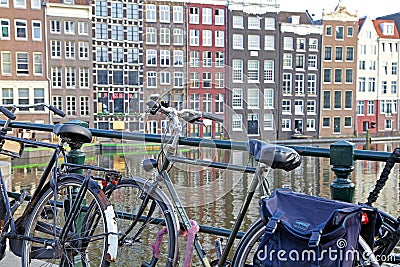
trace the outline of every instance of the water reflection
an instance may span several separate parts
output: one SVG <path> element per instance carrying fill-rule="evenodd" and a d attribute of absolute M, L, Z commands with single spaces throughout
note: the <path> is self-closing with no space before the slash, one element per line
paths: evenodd
<path fill-rule="evenodd" d="M 192 218 L 202 224 L 230 229 L 240 208 L 253 175 L 196 166 L 187 166 L 183 164 L 175 164 L 170 172 L 178 193 Z M 291 172 L 272 170 L 267 175 L 271 188 L 291 187 L 294 191 L 330 198 L 329 184 L 335 179 L 328 158 L 303 157 L 302 166 Z M 86 163 L 119 170 L 124 173 L 147 178 L 150 174 L 144 172 L 140 166 L 143 159 L 156 156 L 159 145 L 149 147 L 137 146 L 123 153 L 109 152 L 101 154 L 88 154 Z M 49 158 L 19 159 L 12 162 L 13 168 L 12 191 L 27 189 L 32 192 Z M 355 197 L 355 202 L 365 202 L 369 193 L 372 189 L 385 163 L 362 161 L 357 161 L 352 175 L 352 179 L 356 186 Z M 238 151 L 219 151 L 215 149 L 204 149 L 182 148 L 181 155 L 188 157 L 226 162 L 233 164 L 255 166 L 255 162 L 249 158 L 247 153 Z M 387 211 L 396 217 L 399 212 L 399 167 L 395 166 L 389 179 L 378 200 L 377 206 Z M 245 227 L 249 226 L 259 215 L 258 206 L 258 194 L 256 196 L 245 219 Z M 371 146 L 371 150 L 384 151 L 391 151 L 397 144 L 378 143 Z M 215 237 L 204 235 L 202 236 L 209 245 L 205 249 L 212 250 Z M 357 149 L 363 149 L 362 145 L 357 145 Z"/>

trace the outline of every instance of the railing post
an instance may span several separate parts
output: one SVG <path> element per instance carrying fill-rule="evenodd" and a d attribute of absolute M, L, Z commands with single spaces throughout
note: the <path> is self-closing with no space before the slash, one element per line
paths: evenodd
<path fill-rule="evenodd" d="M 81 164 L 82 166 L 85 162 L 85 153 L 81 150 L 82 144 L 78 143 L 71 143 L 73 144 L 69 144 L 71 149 L 68 153 L 67 155 L 67 159 L 68 163 Z M 89 124 L 85 122 L 78 120 L 72 120 L 64 124 L 73 124 L 81 126 L 87 128 L 89 128 Z M 82 170 L 78 170 L 77 172 L 82 173 Z"/>
<path fill-rule="evenodd" d="M 353 202 L 354 194 L 355 190 L 355 186 L 349 178 L 349 176 L 354 169 L 354 149 L 355 145 L 347 141 L 342 140 L 330 145 L 330 163 L 334 172 L 336 176 L 334 181 L 330 185 L 332 199 L 344 201 L 349 202 Z"/>

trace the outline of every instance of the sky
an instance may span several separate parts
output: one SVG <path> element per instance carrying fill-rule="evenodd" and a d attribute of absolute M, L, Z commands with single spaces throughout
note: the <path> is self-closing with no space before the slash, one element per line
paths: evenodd
<path fill-rule="evenodd" d="M 400 0 L 343 0 L 343 4 L 346 6 L 349 11 L 353 12 L 357 12 L 359 17 L 369 16 L 373 19 L 380 16 L 387 15 L 395 13 L 400 12 Z M 340 0 L 280 0 L 280 6 L 282 11 L 302 11 L 309 10 L 310 14 L 315 14 L 314 19 L 320 19 L 322 14 L 322 10 L 325 9 L 325 12 L 332 12 Z"/>

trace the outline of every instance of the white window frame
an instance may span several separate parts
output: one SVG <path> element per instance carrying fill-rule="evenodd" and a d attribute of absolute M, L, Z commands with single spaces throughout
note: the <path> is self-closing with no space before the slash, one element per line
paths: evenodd
<path fill-rule="evenodd" d="M 89 42 L 84 42 L 80 41 L 79 43 L 78 41 L 79 53 L 79 59 L 83 59 L 85 60 L 89 59 Z"/>
<path fill-rule="evenodd" d="M 87 67 L 80 67 L 79 70 L 79 88 L 89 88 L 90 84 L 89 75 L 89 68 Z"/>
<path fill-rule="evenodd" d="M 157 28 L 155 27 L 146 27 L 146 44 L 157 44 Z"/>
<path fill-rule="evenodd" d="M 170 23 L 170 6 L 166 5 L 161 5 L 159 6 L 159 10 L 160 22 L 163 23 Z"/>
<path fill-rule="evenodd" d="M 260 50 L 260 35 L 248 35 L 248 50 Z"/>
<path fill-rule="evenodd" d="M 212 30 L 202 30 L 202 46 L 212 47 L 211 46 L 213 45 L 212 36 L 213 38 Z"/>
<path fill-rule="evenodd" d="M 10 40 L 11 36 L 10 29 L 10 20 L 5 18 L 1 18 L 0 21 L 0 40 Z M 5 29 L 7 30 L 2 30 Z"/>
<path fill-rule="evenodd" d="M 274 89 L 264 89 L 264 109 L 274 109 Z"/>
<path fill-rule="evenodd" d="M 33 72 L 34 76 L 43 76 L 43 57 L 42 53 L 34 52 L 33 55 Z"/>
<path fill-rule="evenodd" d="M 244 72 L 243 65 L 243 60 L 239 59 L 233 59 L 232 64 L 232 72 L 233 70 L 232 80 L 234 83 L 241 82 L 239 83 L 243 82 L 243 70 Z"/>
<path fill-rule="evenodd" d="M 275 50 L 275 36 L 273 35 L 265 35 L 264 40 L 265 38 L 264 42 L 265 40 L 264 46 L 264 50 Z"/>
<path fill-rule="evenodd" d="M 183 7 L 181 6 L 173 6 L 173 23 L 183 23 Z"/>
<path fill-rule="evenodd" d="M 173 55 L 173 66 L 176 67 L 183 67 L 184 56 L 184 52 L 181 50 L 174 50 Z"/>
<path fill-rule="evenodd" d="M 173 29 L 173 44 L 176 45 L 183 45 L 184 41 L 183 40 L 184 36 L 183 38 L 184 33 L 183 29 L 178 28 L 174 28 L 176 29 Z"/>
<path fill-rule="evenodd" d="M 89 96 L 80 96 L 80 115 L 83 116 L 89 116 L 90 114 L 90 109 Z"/>
<path fill-rule="evenodd" d="M 213 9 L 211 8 L 202 8 L 202 24 L 205 25 L 211 25 L 212 23 Z"/>
<path fill-rule="evenodd" d="M 244 49 L 243 40 L 243 35 L 241 34 L 234 34 L 232 35 L 233 41 L 233 47 L 231 48 L 235 49 L 242 50 Z"/>
<path fill-rule="evenodd" d="M 73 21 L 64 21 L 64 34 L 69 35 L 74 35 L 75 33 L 75 22 Z"/>
<path fill-rule="evenodd" d="M 200 17 L 199 12 L 200 14 L 200 9 L 197 7 L 190 7 L 189 10 L 189 23 L 192 24 L 199 24 L 200 19 L 199 19 Z"/>
<path fill-rule="evenodd" d="M 157 50 L 156 50 L 150 49 L 152 50 L 146 50 L 146 66 L 157 66 Z M 151 60 L 149 64 L 149 62 L 150 58 Z M 152 63 L 153 62 L 155 63 Z"/>
<path fill-rule="evenodd" d="M 215 47 L 224 47 L 225 41 L 225 37 L 224 33 L 226 32 L 222 31 L 217 31 L 219 30 L 215 31 Z"/>
<path fill-rule="evenodd" d="M 76 88 L 76 68 L 74 67 L 65 67 L 65 83 L 67 90 L 68 88 L 72 89 Z"/>
<path fill-rule="evenodd" d="M 249 16 L 248 19 L 248 29 L 260 29 L 260 18 L 256 16 Z"/>
<path fill-rule="evenodd" d="M 309 95 L 316 95 L 317 85 L 317 74 L 310 74 L 309 72 L 307 79 L 307 91 Z"/>
<path fill-rule="evenodd" d="M 258 60 L 248 60 L 247 63 L 247 70 L 248 70 L 247 74 L 247 78 L 248 82 L 253 83 L 258 83 L 260 80 L 260 61 Z"/>
<path fill-rule="evenodd" d="M 264 82 L 267 83 L 273 83 L 274 81 L 275 76 L 274 65 L 274 60 L 264 60 Z"/>
<path fill-rule="evenodd" d="M 223 9 L 218 9 L 218 8 L 214 10 L 215 16 L 214 24 L 217 25 L 224 25 L 225 23 L 225 10 Z"/>
<path fill-rule="evenodd" d="M 243 129 L 242 114 L 232 114 L 232 131 L 242 131 Z"/>
<path fill-rule="evenodd" d="M 42 39 L 42 26 L 41 21 L 33 20 L 32 20 L 32 40 L 35 41 L 41 41 Z M 39 34 L 39 36 L 34 36 L 37 34 Z"/>
<path fill-rule="evenodd" d="M 189 34 L 190 32 L 190 38 L 189 45 L 192 46 L 199 46 L 200 44 L 200 31 L 196 29 L 190 29 Z"/>
<path fill-rule="evenodd" d="M 258 109 L 259 107 L 259 89 L 257 88 L 248 88 L 247 91 L 247 104 L 248 108 L 253 109 Z"/>
<path fill-rule="evenodd" d="M 160 84 L 163 85 L 170 85 L 171 83 L 171 73 L 167 71 L 164 71 L 160 72 Z"/>
<path fill-rule="evenodd" d="M 170 64 L 171 60 L 170 51 L 168 50 L 160 50 L 160 67 L 169 67 L 171 63 Z"/>
<path fill-rule="evenodd" d="M 88 35 L 89 33 L 89 23 L 86 21 L 79 21 L 78 24 L 78 34 L 81 35 Z"/>
<path fill-rule="evenodd" d="M 275 18 L 271 17 L 266 17 L 264 18 L 265 22 L 265 30 L 275 30 Z"/>
<path fill-rule="evenodd" d="M 156 22 L 157 17 L 156 10 L 156 5 L 152 4 L 146 4 L 145 7 L 146 18 L 146 22 Z"/>
<path fill-rule="evenodd" d="M 14 20 L 15 34 L 15 40 L 28 40 L 28 30 L 27 21 L 25 20 L 16 19 Z M 25 37 L 18 37 L 18 29 L 23 29 L 25 32 Z M 18 25 L 17 27 L 17 23 L 21 23 L 25 24 L 25 26 L 21 25 Z"/>
<path fill-rule="evenodd" d="M 20 76 L 24 76 L 29 75 L 29 54 L 26 52 L 17 52 L 16 55 L 16 67 L 17 75 Z M 18 58 L 19 55 L 25 55 L 25 57 L 24 58 Z M 26 65 L 26 69 L 25 67 L 21 68 L 22 65 Z M 24 73 L 18 73 L 19 71 Z M 22 59 L 22 61 L 20 60 Z"/>
<path fill-rule="evenodd" d="M 241 88 L 233 88 L 232 93 L 232 108 L 235 109 L 242 109 L 243 107 L 243 89 Z"/>
<path fill-rule="evenodd" d="M 291 126 L 291 119 L 282 119 L 282 131 L 292 131 Z"/>
<path fill-rule="evenodd" d="M 65 59 L 75 59 L 75 42 L 73 41 L 65 41 L 64 46 L 64 55 Z"/>
<path fill-rule="evenodd" d="M 232 21 L 232 27 L 235 29 L 243 29 L 244 27 L 244 23 L 243 16 L 233 16 Z"/>
<path fill-rule="evenodd" d="M 5 76 L 10 76 L 12 73 L 12 63 L 11 52 L 9 51 L 1 51 L 1 67 L 2 75 Z M 8 59 L 7 61 L 5 60 L 6 56 L 4 55 L 8 55 Z M 9 70 L 10 71 L 5 71 L 5 69 Z M 8 67 L 5 67 L 6 66 Z"/>

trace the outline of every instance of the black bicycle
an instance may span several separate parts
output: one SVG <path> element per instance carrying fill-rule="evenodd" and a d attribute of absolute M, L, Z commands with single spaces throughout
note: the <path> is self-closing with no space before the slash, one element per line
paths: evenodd
<path fill-rule="evenodd" d="M 5 254 L 6 242 L 8 238 L 12 252 L 22 258 L 22 266 L 38 265 L 43 266 L 107 266 L 115 260 L 117 252 L 117 227 L 115 219 L 114 209 L 96 181 L 92 179 L 92 170 L 96 167 L 67 163 L 65 144 L 72 148 L 91 142 L 93 134 L 87 129 L 78 125 L 68 124 L 56 124 L 52 132 L 60 138 L 59 144 L 55 144 L 31 140 L 13 136 L 8 133 L 11 129 L 10 124 L 16 118 L 15 111 L 19 108 L 25 108 L 46 107 L 59 116 L 65 116 L 64 112 L 50 105 L 42 104 L 21 106 L 0 107 L 0 112 L 8 118 L 0 131 L 0 153 L 15 158 L 21 157 L 25 145 L 30 145 L 52 149 L 54 151 L 48 164 L 44 171 L 32 196 L 28 196 L 27 191 L 23 191 L 17 200 L 11 202 L 8 196 L 3 178 L 0 172 L 0 255 L 2 260 Z M 22 214 L 16 221 L 13 217 L 14 213 L 25 199 L 30 199 Z M 86 169 L 85 176 L 76 171 Z M 63 159 L 65 163 L 60 165 L 59 159 Z"/>

